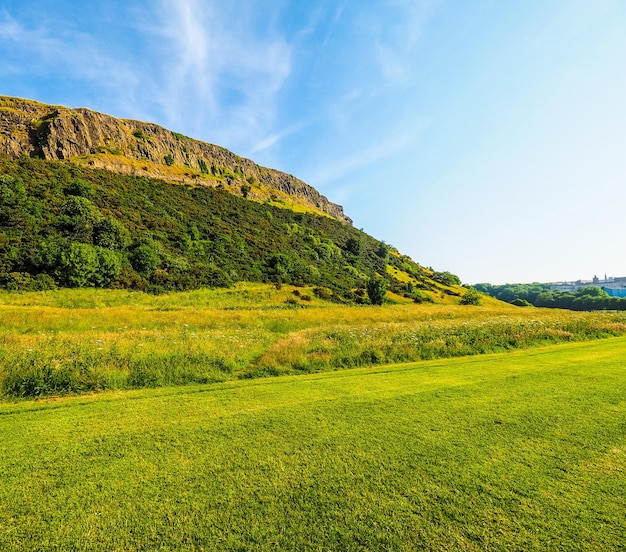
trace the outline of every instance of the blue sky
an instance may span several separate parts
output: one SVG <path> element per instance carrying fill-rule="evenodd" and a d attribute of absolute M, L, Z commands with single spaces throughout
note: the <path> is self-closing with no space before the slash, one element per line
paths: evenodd
<path fill-rule="evenodd" d="M 0 93 L 74 107 L 87 107 L 118 116 L 155 122 L 180 133 L 223 146 L 258 163 L 294 174 L 343 206 L 356 225 L 426 266 L 457 273 L 464 282 L 525 282 L 626 275 L 626 2 L 619 0 L 157 0 L 90 2 L 61 0 L 0 0 Z"/>

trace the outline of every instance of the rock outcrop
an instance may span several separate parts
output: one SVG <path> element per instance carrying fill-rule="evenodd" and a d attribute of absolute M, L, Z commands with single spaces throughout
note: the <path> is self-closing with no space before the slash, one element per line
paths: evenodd
<path fill-rule="evenodd" d="M 299 203 L 348 223 L 352 222 L 343 212 L 343 208 L 331 202 L 314 188 L 289 174 L 260 166 L 221 147 L 189 138 L 154 124 L 117 118 L 82 108 L 76 109 L 42 104 L 27 100 L 0 96 L 0 152 L 15 158 L 24 155 L 51 160 L 67 160 L 113 171 L 142 175 L 177 182 L 205 185 L 222 185 L 235 193 L 257 199 L 276 195 L 280 197 L 289 196 Z"/>

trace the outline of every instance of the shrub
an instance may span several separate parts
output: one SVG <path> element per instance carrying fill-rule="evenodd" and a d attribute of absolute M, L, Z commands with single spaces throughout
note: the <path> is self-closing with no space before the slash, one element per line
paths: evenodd
<path fill-rule="evenodd" d="M 91 282 L 99 269 L 98 255 L 96 249 L 92 246 L 77 242 L 72 242 L 67 250 L 61 251 L 59 261 L 61 277 L 64 283 L 70 287 L 82 287 Z"/>
<path fill-rule="evenodd" d="M 103 218 L 99 210 L 90 200 L 85 197 L 79 196 L 70 196 L 62 207 L 62 211 L 64 216 L 61 221 L 61 225 L 64 229 L 66 234 L 73 239 L 87 243 L 92 243 L 94 228 Z"/>
<path fill-rule="evenodd" d="M 94 196 L 93 186 L 90 183 L 83 180 L 74 180 L 68 187 L 66 191 L 67 195 L 83 197 L 91 200 Z"/>
<path fill-rule="evenodd" d="M 133 250 L 130 259 L 132 266 L 135 270 L 141 273 L 152 273 L 160 267 L 161 262 L 161 258 L 158 252 L 152 245 L 146 243 L 140 245 Z"/>
<path fill-rule="evenodd" d="M 144 133 L 143 130 L 138 128 L 132 132 L 132 135 L 137 138 L 143 140 L 150 140 L 149 136 Z"/>
<path fill-rule="evenodd" d="M 453 285 L 460 285 L 461 283 L 459 277 L 446 271 L 442 272 L 433 272 L 431 278 L 435 281 L 442 284 L 450 286 Z"/>
<path fill-rule="evenodd" d="M 320 299 L 325 300 L 329 300 L 332 298 L 333 294 L 331 290 L 327 288 L 323 287 L 315 287 L 313 290 L 314 295 Z"/>
<path fill-rule="evenodd" d="M 482 297 L 480 293 L 475 289 L 470 287 L 466 293 L 462 298 L 460 302 L 461 305 L 480 305 L 482 301 Z"/>
<path fill-rule="evenodd" d="M 94 243 L 99 246 L 113 250 L 122 250 L 129 246 L 131 242 L 130 234 L 123 224 L 113 217 L 108 217 L 94 225 Z"/>
<path fill-rule="evenodd" d="M 384 301 L 387 287 L 387 281 L 377 274 L 374 274 L 368 279 L 366 287 L 368 297 L 373 305 L 382 305 Z"/>
<path fill-rule="evenodd" d="M 113 282 L 117 280 L 121 273 L 122 267 L 122 262 L 119 254 L 104 248 L 96 248 L 98 264 L 98 269 L 94 277 L 94 283 L 102 287 L 108 286 Z"/>
<path fill-rule="evenodd" d="M 346 245 L 346 250 L 353 255 L 357 257 L 361 255 L 363 248 L 362 240 L 352 237 L 347 240 Z"/>

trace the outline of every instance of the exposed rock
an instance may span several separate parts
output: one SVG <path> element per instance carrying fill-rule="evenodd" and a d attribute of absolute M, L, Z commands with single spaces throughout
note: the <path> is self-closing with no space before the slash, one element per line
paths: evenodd
<path fill-rule="evenodd" d="M 224 184 L 238 193 L 245 186 L 251 187 L 250 198 L 262 197 L 260 190 L 268 188 L 297 199 L 302 203 L 345 222 L 352 223 L 340 206 L 331 202 L 314 188 L 291 175 L 275 170 L 262 167 L 221 147 L 192 139 L 170 131 L 157 125 L 133 120 L 119 119 L 83 108 L 75 109 L 46 105 L 31 101 L 0 96 L 0 151 L 14 158 L 25 155 L 52 160 L 70 160 L 118 172 L 137 174 L 173 181 L 211 185 Z"/>

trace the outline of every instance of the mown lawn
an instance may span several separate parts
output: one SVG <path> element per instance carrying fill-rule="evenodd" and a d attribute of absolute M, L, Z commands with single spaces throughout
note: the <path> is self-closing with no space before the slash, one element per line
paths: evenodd
<path fill-rule="evenodd" d="M 509 353 L 268 379 L 234 381 L 211 385 L 104 393 L 76 397 L 0 404 L 0 550 L 622 550 L 626 543 L 626 337 Z"/>

